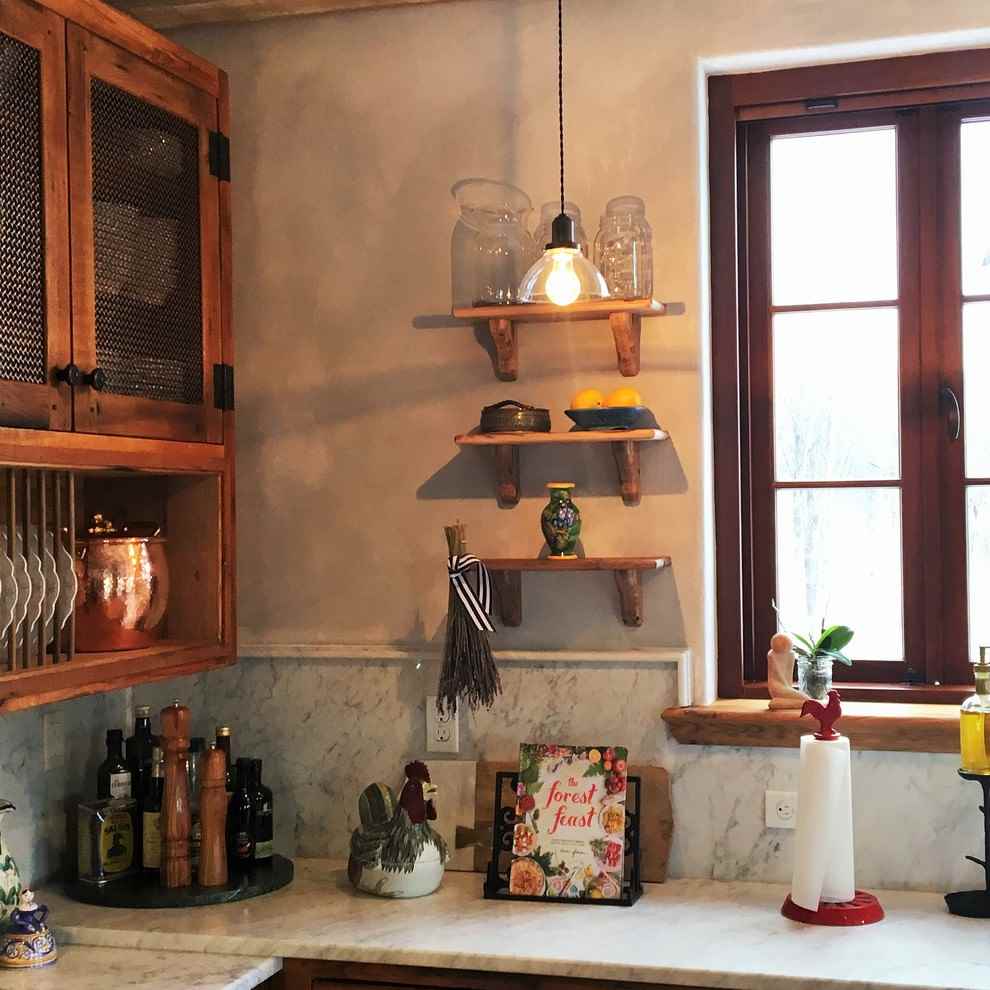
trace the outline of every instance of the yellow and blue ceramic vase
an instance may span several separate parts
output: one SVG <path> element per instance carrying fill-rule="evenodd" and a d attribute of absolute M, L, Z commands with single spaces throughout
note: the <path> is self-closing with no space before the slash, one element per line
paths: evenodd
<path fill-rule="evenodd" d="M 550 492 L 550 501 L 541 513 L 541 528 L 552 557 L 571 559 L 575 557 L 574 553 L 581 531 L 581 522 L 580 511 L 570 497 L 570 490 L 574 488 L 574 484 L 570 482 L 553 482 L 546 485 Z"/>
<path fill-rule="evenodd" d="M 54 935 L 47 924 L 48 908 L 44 905 L 37 905 L 32 891 L 24 888 L 20 895 L 17 907 L 11 912 L 5 929 L 0 936 L 0 968 L 12 968 L 23 969 L 45 967 L 57 961 L 57 948 Z"/>

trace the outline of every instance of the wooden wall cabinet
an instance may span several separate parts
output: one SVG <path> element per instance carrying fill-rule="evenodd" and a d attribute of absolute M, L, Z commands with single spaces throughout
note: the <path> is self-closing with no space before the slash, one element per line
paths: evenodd
<path fill-rule="evenodd" d="M 72 476 L 75 531 L 83 530 L 88 513 L 109 509 L 132 519 L 153 518 L 166 528 L 173 593 L 162 643 L 138 651 L 79 654 L 64 643 L 22 652 L 0 642 L 0 712 L 232 663 L 235 657 L 234 578 L 233 349 L 231 323 L 228 83 L 222 71 L 99 0 L 2 0 L 0 14 L 0 501 L 7 505 L 9 492 L 56 491 Z M 70 549 L 73 535 L 42 501 L 17 503 L 17 527 L 45 527 Z"/>

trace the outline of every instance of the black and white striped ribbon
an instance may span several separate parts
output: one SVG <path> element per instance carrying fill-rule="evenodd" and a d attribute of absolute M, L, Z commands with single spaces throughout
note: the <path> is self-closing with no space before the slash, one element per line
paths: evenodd
<path fill-rule="evenodd" d="M 448 572 L 450 581 L 477 629 L 495 632 L 489 617 L 492 599 L 491 582 L 490 576 L 483 562 L 472 554 L 452 555 L 448 560 Z M 476 587 L 472 587 L 469 577 L 473 569 Z"/>

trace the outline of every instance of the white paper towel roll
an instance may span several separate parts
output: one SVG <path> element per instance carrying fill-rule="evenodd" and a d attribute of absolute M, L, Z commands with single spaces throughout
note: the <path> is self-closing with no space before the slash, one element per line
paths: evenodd
<path fill-rule="evenodd" d="M 849 739 L 842 737 L 832 740 L 818 740 L 812 734 L 801 737 L 797 836 L 791 895 L 793 903 L 808 910 L 817 911 L 821 902 L 845 902 L 853 899 L 855 892 Z"/>

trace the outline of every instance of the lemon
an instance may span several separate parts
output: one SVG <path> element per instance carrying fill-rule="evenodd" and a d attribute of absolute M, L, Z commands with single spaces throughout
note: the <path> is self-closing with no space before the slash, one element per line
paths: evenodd
<path fill-rule="evenodd" d="M 576 393 L 572 398 L 570 408 L 577 409 L 600 408 L 603 404 L 603 394 L 599 390 L 591 388 L 592 389 L 584 389 Z"/>
<path fill-rule="evenodd" d="M 629 387 L 621 387 L 613 392 L 606 398 L 604 403 L 606 407 L 628 407 L 641 406 L 643 403 L 641 394 L 636 389 Z"/>

